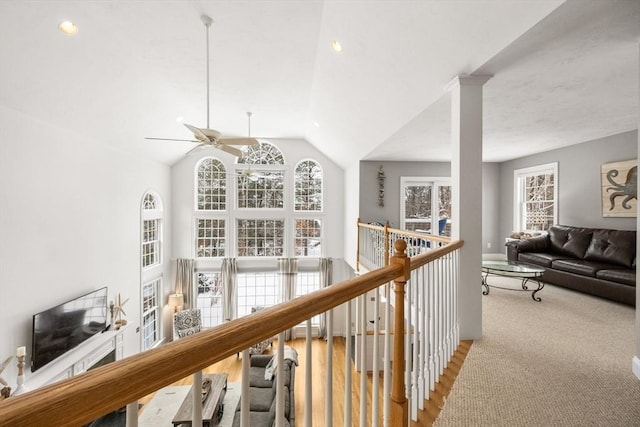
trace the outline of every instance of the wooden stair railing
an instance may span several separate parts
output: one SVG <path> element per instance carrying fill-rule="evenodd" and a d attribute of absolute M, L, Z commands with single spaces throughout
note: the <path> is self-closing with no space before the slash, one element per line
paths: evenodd
<path fill-rule="evenodd" d="M 396 252 L 389 265 L 362 275 L 226 323 L 199 333 L 129 357 L 18 396 L 0 401 L 0 426 L 10 426 L 15 427 L 41 425 L 72 426 L 82 425 L 110 412 L 126 405 L 243 350 L 256 343 L 292 327 L 314 316 L 339 306 L 391 281 L 395 281 L 396 297 L 403 299 L 404 285 L 409 277 L 411 269 L 439 258 L 460 248 L 463 243 L 458 241 L 410 259 L 404 254 L 405 242 L 399 239 L 395 244 Z M 394 367 L 391 404 L 394 416 L 391 420 L 391 425 L 400 425 L 398 421 L 407 419 L 407 401 L 401 393 L 405 386 L 401 368 L 397 374 Z M 404 345 L 399 345 L 400 337 L 404 338 L 404 322 L 397 319 L 394 334 L 397 347 L 393 350 L 396 360 L 404 360 Z"/>
<path fill-rule="evenodd" d="M 107 413 L 137 400 L 194 372 L 205 368 L 256 343 L 294 326 L 311 317 L 338 306 L 403 275 L 403 266 L 396 264 L 388 266 L 277 305 L 145 352 L 140 353 L 73 377 L 0 402 L 0 425 L 21 426 L 48 425 L 54 420 L 56 425 L 78 426 L 91 421 Z"/>

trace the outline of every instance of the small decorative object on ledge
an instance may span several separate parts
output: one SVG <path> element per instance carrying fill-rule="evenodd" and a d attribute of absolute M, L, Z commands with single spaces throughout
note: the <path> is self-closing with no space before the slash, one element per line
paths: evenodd
<path fill-rule="evenodd" d="M 121 326 L 127 325 L 127 321 L 124 319 L 122 319 L 122 315 L 126 315 L 126 313 L 123 309 L 124 304 L 126 304 L 129 300 L 129 298 L 123 301 L 122 300 L 119 293 L 117 299 L 114 309 L 115 316 L 117 319 L 115 322 L 116 330 L 119 330 Z"/>
<path fill-rule="evenodd" d="M 7 398 L 11 395 L 11 387 L 9 387 L 8 383 L 0 376 L 0 383 L 3 387 L 0 390 L 0 401 Z M 6 368 L 13 358 L 13 356 L 9 356 L 0 366 L 0 375 L 4 369 Z"/>
<path fill-rule="evenodd" d="M 380 165 L 377 175 L 378 185 L 378 206 L 380 207 L 384 207 L 384 184 L 385 176 L 382 165 Z"/>
<path fill-rule="evenodd" d="M 15 396 L 27 392 L 28 388 L 24 384 L 25 377 L 24 372 L 25 362 L 24 362 L 26 354 L 26 348 L 23 346 L 17 348 L 16 352 L 16 356 L 18 360 L 18 364 L 17 387 L 13 394 Z"/>

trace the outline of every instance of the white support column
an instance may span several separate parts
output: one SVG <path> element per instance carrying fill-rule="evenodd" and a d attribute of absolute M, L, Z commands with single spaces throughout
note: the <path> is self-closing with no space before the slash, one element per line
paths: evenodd
<path fill-rule="evenodd" d="M 451 141 L 452 159 L 451 164 L 452 188 L 452 239 L 463 238 L 465 243 L 460 252 L 460 286 L 459 293 L 460 333 L 462 339 L 479 339 L 482 334 L 482 307 L 480 285 L 482 242 L 482 229 L 477 225 L 482 223 L 482 86 L 489 80 L 490 76 L 458 76 L 451 81 L 447 87 L 451 94 Z"/>

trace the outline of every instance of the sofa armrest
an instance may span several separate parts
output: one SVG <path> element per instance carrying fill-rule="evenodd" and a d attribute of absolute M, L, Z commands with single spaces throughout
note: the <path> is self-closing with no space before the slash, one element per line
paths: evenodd
<path fill-rule="evenodd" d="M 522 252 L 546 252 L 549 247 L 550 240 L 548 235 L 542 235 L 540 236 L 532 237 L 527 239 L 517 240 L 512 240 L 505 243 L 507 247 L 507 257 L 508 261 L 518 261 L 518 254 Z"/>
<path fill-rule="evenodd" d="M 268 363 L 269 363 L 273 356 L 274 355 L 253 354 L 255 355 L 251 355 L 250 360 L 250 366 L 255 367 L 266 367 Z"/>

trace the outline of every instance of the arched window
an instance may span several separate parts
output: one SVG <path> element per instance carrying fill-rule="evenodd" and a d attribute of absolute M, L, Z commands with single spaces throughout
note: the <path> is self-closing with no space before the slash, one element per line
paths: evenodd
<path fill-rule="evenodd" d="M 253 146 L 248 146 L 247 153 L 238 159 L 238 164 L 263 165 L 284 165 L 285 163 L 282 152 L 272 144 L 264 142 L 260 142 L 260 144 Z"/>
<path fill-rule="evenodd" d="M 312 160 L 306 160 L 301 162 L 296 166 L 294 179 L 295 187 L 295 194 L 294 211 L 322 211 L 322 199 L 323 175 L 322 170 L 319 164 Z"/>
<path fill-rule="evenodd" d="M 218 211 L 226 209 L 226 173 L 225 168 L 220 160 L 213 158 L 204 158 L 197 167 L 197 176 L 196 209 L 207 211 Z"/>

